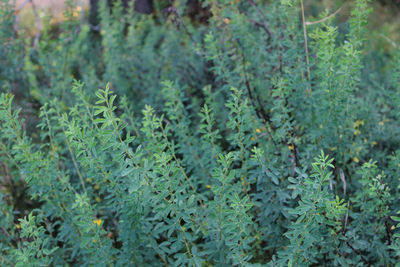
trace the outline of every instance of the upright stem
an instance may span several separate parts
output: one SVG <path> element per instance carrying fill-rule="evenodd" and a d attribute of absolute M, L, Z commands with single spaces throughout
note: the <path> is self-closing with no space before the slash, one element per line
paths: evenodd
<path fill-rule="evenodd" d="M 302 16 L 303 29 L 305 45 L 306 58 L 307 68 L 307 74 L 308 80 L 311 84 L 310 70 L 309 55 L 308 47 L 307 34 L 305 17 L 303 0 L 301 0 L 301 4 Z M 309 84 L 307 84 L 307 95 L 311 95 L 311 85 Z"/>

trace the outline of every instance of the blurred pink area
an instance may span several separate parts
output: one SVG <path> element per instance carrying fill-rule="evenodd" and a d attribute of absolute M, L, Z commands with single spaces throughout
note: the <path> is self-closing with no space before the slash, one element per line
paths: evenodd
<path fill-rule="evenodd" d="M 16 7 L 17 9 L 21 9 L 21 7 L 26 8 L 32 8 L 32 6 L 31 1 L 36 8 L 51 10 L 50 11 L 54 14 L 58 14 L 62 12 L 64 10 L 65 6 L 65 0 L 16 0 Z M 89 0 L 77 0 L 76 2 L 78 5 L 86 7 L 88 4 Z"/>

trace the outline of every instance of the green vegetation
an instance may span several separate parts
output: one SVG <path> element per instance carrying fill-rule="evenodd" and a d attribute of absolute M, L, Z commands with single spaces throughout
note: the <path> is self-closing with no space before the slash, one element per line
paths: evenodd
<path fill-rule="evenodd" d="M 99 25 L 91 25 L 77 15 L 75 1 L 69 1 L 61 23 L 55 25 L 50 17 L 45 17 L 41 34 L 32 36 L 15 30 L 15 12 L 8 0 L 0 1 L 0 266 L 368 266 L 400 266 L 400 201 L 400 137 L 400 51 L 394 41 L 382 50 L 371 44 L 371 40 L 391 41 L 366 28 L 371 10 L 368 0 L 353 0 L 348 20 L 337 23 L 334 9 L 323 12 L 312 22 L 303 16 L 302 0 L 263 1 L 205 0 L 200 18 L 189 16 L 186 1 L 159 1 L 152 15 L 139 14 L 117 2 L 111 8 L 102 0 L 98 11 Z"/>

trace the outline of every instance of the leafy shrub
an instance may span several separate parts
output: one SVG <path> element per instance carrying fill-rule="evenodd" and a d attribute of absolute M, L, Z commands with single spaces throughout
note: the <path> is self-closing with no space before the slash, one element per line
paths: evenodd
<path fill-rule="evenodd" d="M 389 57 L 393 66 L 387 74 L 381 68 L 373 71 L 366 67 L 374 63 L 374 51 L 365 50 L 364 43 L 370 38 L 366 26 L 370 11 L 367 0 L 356 0 L 345 31 L 340 31 L 324 12 L 319 23 L 305 23 L 301 1 L 290 0 L 269 2 L 209 0 L 202 2 L 211 15 L 205 25 L 189 18 L 184 2 L 177 1 L 149 16 L 124 11 L 121 2 L 110 9 L 104 2 L 99 9 L 99 29 L 76 18 L 74 1 L 68 1 L 64 22 L 57 26 L 46 24 L 37 46 L 13 31 L 13 11 L 8 1 L 1 1 L 2 26 L 1 40 L 15 40 L 0 43 L 1 56 L 7 64 L 0 66 L 0 112 L 1 210 L 0 261 L 2 265 L 31 266 L 53 265 L 102 266 L 110 265 L 155 266 L 252 266 L 364 265 L 393 266 L 399 261 L 400 241 L 396 227 L 399 192 L 398 124 L 399 54 L 395 49 Z M 41 108 L 29 116 L 23 113 L 28 103 L 34 103 Z"/>

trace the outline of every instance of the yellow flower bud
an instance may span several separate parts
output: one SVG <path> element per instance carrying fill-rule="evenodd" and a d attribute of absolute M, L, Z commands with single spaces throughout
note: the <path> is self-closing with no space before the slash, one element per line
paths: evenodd
<path fill-rule="evenodd" d="M 92 223 L 97 224 L 97 225 L 99 228 L 102 223 L 104 221 L 101 219 L 96 219 L 92 221 L 94 222 Z"/>

